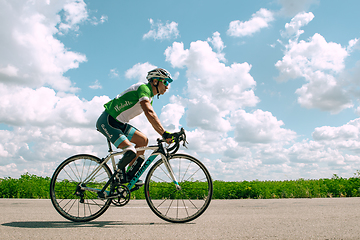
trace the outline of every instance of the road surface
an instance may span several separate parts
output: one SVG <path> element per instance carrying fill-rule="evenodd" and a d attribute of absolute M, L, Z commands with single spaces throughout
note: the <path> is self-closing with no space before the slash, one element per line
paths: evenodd
<path fill-rule="evenodd" d="M 50 200 L 22 199 L 0 199 L 0 239 L 64 239 L 68 240 L 95 239 L 238 239 L 360 239 L 360 198 L 329 198 L 325 199 L 286 199 L 256 200 L 252 199 L 236 200 L 213 200 L 205 213 L 197 219 L 189 223 L 183 224 L 174 224 L 161 220 L 148 208 L 145 200 L 133 200 L 123 208 L 110 207 L 107 212 L 97 219 L 87 223 L 74 223 L 65 219 L 59 215 L 53 207 Z"/>

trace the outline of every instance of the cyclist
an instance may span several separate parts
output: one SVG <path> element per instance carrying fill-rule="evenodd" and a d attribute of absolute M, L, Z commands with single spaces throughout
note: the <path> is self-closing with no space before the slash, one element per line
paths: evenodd
<path fill-rule="evenodd" d="M 164 94 L 168 88 L 168 84 L 173 81 L 169 72 L 161 68 L 157 68 L 148 72 L 147 77 L 148 83 L 138 83 L 133 85 L 113 99 L 104 105 L 105 110 L 98 119 L 96 125 L 97 129 L 117 147 L 126 151 L 123 156 L 119 161 L 118 165 L 120 182 L 123 183 L 129 182 L 144 160 L 144 151 L 137 152 L 135 147 L 142 147 L 147 146 L 148 142 L 147 136 L 128 123 L 133 118 L 139 115 L 143 112 L 152 126 L 168 143 L 172 143 L 172 135 L 164 129 L 152 106 L 152 100 L 155 95 L 159 96 Z M 145 184 L 140 179 L 136 184 L 137 186 Z M 129 164 L 129 173 L 126 175 L 125 167 Z"/>

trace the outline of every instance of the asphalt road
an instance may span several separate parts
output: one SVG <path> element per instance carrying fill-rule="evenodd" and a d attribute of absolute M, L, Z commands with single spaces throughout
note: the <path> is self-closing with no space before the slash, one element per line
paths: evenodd
<path fill-rule="evenodd" d="M 205 213 L 197 219 L 192 222 L 184 224 L 172 224 L 158 218 L 147 206 L 145 200 L 133 200 L 123 208 L 110 207 L 104 215 L 93 221 L 86 223 L 74 223 L 65 219 L 59 215 L 53 207 L 50 200 L 10 199 L 0 199 L 0 239 L 64 239 L 68 240 L 93 239 L 360 239 L 360 198 L 329 198 L 325 199 L 290 199 L 256 200 L 247 199 L 243 200 L 213 200 Z"/>

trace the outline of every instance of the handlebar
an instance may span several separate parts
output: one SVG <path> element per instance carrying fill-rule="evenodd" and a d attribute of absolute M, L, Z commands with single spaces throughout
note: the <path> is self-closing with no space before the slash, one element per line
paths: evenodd
<path fill-rule="evenodd" d="M 178 132 L 177 132 L 170 134 L 173 136 L 174 140 L 172 144 L 173 144 L 171 147 L 171 145 L 167 148 L 167 152 L 170 154 L 174 154 L 178 151 L 180 147 L 180 143 L 183 142 L 182 146 L 183 145 L 186 149 L 186 144 L 188 144 L 188 142 L 186 140 L 186 134 L 184 128 L 180 128 L 182 129 Z M 158 139 L 158 143 L 166 142 L 166 140 L 162 139 Z"/>

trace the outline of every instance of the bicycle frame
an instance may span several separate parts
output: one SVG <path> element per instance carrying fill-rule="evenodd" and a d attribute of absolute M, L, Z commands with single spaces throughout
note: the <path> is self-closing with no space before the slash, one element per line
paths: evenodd
<path fill-rule="evenodd" d="M 127 186 L 130 191 L 134 186 L 137 181 L 156 158 L 156 157 L 160 155 L 164 164 L 166 167 L 173 182 L 176 186 L 176 189 L 180 190 L 181 188 L 170 165 L 166 156 L 165 149 L 162 145 L 154 146 L 142 147 L 136 148 L 137 151 L 142 151 L 153 150 L 152 154 L 150 155 L 142 166 L 128 184 Z M 104 191 L 109 184 L 113 181 L 113 178 L 117 172 L 117 165 L 115 161 L 115 157 L 124 154 L 124 151 L 112 151 L 110 143 L 109 145 L 109 153 L 104 159 L 103 157 L 101 164 L 81 183 L 86 183 L 91 181 L 101 169 L 103 165 L 107 163 L 111 159 L 113 167 L 113 174 L 103 189 L 96 189 L 84 187 L 80 184 L 82 190 L 87 190 L 95 192 L 99 192 Z"/>

